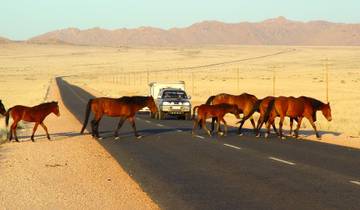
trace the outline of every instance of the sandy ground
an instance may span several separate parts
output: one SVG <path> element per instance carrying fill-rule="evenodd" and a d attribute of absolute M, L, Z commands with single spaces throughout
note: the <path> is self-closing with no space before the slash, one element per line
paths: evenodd
<path fill-rule="evenodd" d="M 0 145 L 0 172 L 1 176 L 0 189 L 0 203 L 1 209 L 158 209 L 157 205 L 151 200 L 111 156 L 106 150 L 89 136 L 79 136 L 78 134 L 81 124 L 65 109 L 64 105 L 60 102 L 61 115 L 58 119 L 55 115 L 50 115 L 45 121 L 52 137 L 52 141 L 48 141 L 43 134 L 42 128 L 39 128 L 35 143 L 29 141 L 29 137 L 23 138 L 21 143 L 8 143 Z M 53 81 L 49 96 L 50 100 L 59 100 L 58 90 Z"/>

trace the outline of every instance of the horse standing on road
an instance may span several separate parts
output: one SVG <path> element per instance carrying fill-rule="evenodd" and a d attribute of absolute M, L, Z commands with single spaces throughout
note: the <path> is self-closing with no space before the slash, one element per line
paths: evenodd
<path fill-rule="evenodd" d="M 245 93 L 244 93 L 240 95 L 233 95 L 224 93 L 209 97 L 207 101 L 206 102 L 207 105 L 213 105 L 225 103 L 228 104 L 236 105 L 240 111 L 242 114 L 243 112 L 243 117 L 239 123 L 240 123 L 238 131 L 238 135 L 242 135 L 241 131 L 242 127 L 246 120 L 250 118 L 251 124 L 253 125 L 254 131 L 256 134 L 257 132 L 257 128 L 256 130 L 255 122 L 252 116 L 254 112 L 258 110 L 259 103 L 257 97 L 253 95 Z M 214 130 L 214 124 L 215 118 L 213 118 L 212 121 L 212 130 Z"/>
<path fill-rule="evenodd" d="M 5 122 L 8 127 L 10 115 L 12 117 L 13 121 L 13 122 L 10 128 L 10 134 L 9 141 L 13 140 L 12 139 L 12 136 L 14 133 L 15 139 L 18 143 L 19 142 L 16 131 L 18 122 L 21 120 L 29 122 L 35 122 L 35 124 L 32 132 L 31 139 L 34 143 L 34 135 L 36 131 L 39 124 L 42 126 L 46 133 L 48 139 L 50 140 L 50 136 L 48 132 L 48 130 L 43 121 L 49 114 L 53 113 L 57 116 L 60 116 L 58 102 L 50 102 L 46 103 L 43 103 L 36 106 L 30 107 L 19 105 L 17 105 L 11 108 L 7 111 L 5 115 L 6 117 Z"/>
<path fill-rule="evenodd" d="M 320 136 L 318 132 L 315 124 L 316 118 L 316 112 L 321 111 L 324 116 L 328 121 L 332 120 L 331 112 L 331 108 L 329 103 L 326 104 L 316 99 L 308 97 L 302 96 L 297 98 L 293 97 L 285 97 L 283 96 L 275 98 L 273 105 L 268 108 L 271 110 L 269 118 L 267 122 L 267 136 L 270 132 L 270 126 L 278 115 L 280 117 L 279 128 L 279 136 L 283 139 L 282 129 L 283 123 L 285 116 L 290 117 L 291 121 L 294 119 L 298 121 L 297 126 L 295 130 L 295 136 L 297 139 L 299 130 L 303 117 L 307 118 L 315 131 L 317 139 L 320 139 Z"/>
<path fill-rule="evenodd" d="M 195 130 L 201 122 L 201 127 L 207 132 L 210 137 L 211 133 L 206 126 L 206 119 L 212 117 L 217 119 L 217 131 L 219 135 L 226 135 L 227 133 L 227 124 L 225 120 L 224 121 L 224 117 L 227 113 L 231 113 L 235 115 L 238 119 L 240 118 L 239 113 L 240 115 L 240 111 L 236 105 L 227 104 L 223 104 L 209 105 L 204 104 L 199 106 L 195 106 L 193 109 L 193 115 L 192 117 L 194 121 L 194 124 L 192 132 L 193 136 L 195 134 Z M 220 130 L 220 123 L 223 122 L 224 124 L 224 132 L 223 134 Z M 195 113 L 197 109 L 198 116 L 196 120 L 195 118 Z"/>
<path fill-rule="evenodd" d="M 118 138 L 118 132 L 121 127 L 125 121 L 128 120 L 132 126 L 134 134 L 137 138 L 143 137 L 137 133 L 135 122 L 135 116 L 136 112 L 145 107 L 149 108 L 152 114 L 155 114 L 158 110 L 152 96 L 147 97 L 145 96 L 136 96 L 128 97 L 130 96 L 126 96 L 119 98 L 113 98 L 103 97 L 91 99 L 88 102 L 86 110 L 84 123 L 80 133 L 83 133 L 87 125 L 89 117 L 91 110 L 94 114 L 94 118 L 91 122 L 92 136 L 98 138 L 100 138 L 98 130 L 100 121 L 104 115 L 112 117 L 121 117 L 117 127 L 115 131 L 115 137 Z"/>

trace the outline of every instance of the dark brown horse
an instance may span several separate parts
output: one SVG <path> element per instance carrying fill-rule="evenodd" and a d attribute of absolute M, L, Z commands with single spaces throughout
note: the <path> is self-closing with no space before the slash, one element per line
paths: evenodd
<path fill-rule="evenodd" d="M 246 120 L 250 118 L 250 120 L 254 128 L 254 132 L 257 133 L 257 129 L 256 128 L 254 119 L 252 117 L 253 113 L 258 110 L 258 106 L 259 106 L 258 100 L 256 96 L 250 94 L 244 93 L 240 95 L 232 95 L 223 93 L 221 94 L 217 94 L 219 95 L 209 97 L 207 101 L 206 102 L 207 105 L 214 105 L 223 103 L 236 105 L 240 111 L 242 114 L 243 112 L 243 117 L 239 123 L 240 123 L 238 131 L 238 135 L 242 135 L 241 131 L 242 127 Z M 214 130 L 214 124 L 215 118 L 213 118 L 212 121 L 212 130 Z"/>
<path fill-rule="evenodd" d="M 2 103 L 1 99 L 0 102 L 0 114 L 4 116 L 5 116 L 6 112 L 6 110 L 3 104 Z"/>
<path fill-rule="evenodd" d="M 19 142 L 17 137 L 16 130 L 18 122 L 21 120 L 29 122 L 35 122 L 35 125 L 31 136 L 31 140 L 34 141 L 34 135 L 36 131 L 39 124 L 42 126 L 46 133 L 48 139 L 50 140 L 50 136 L 46 127 L 43 121 L 50 113 L 54 113 L 55 115 L 60 116 L 58 102 L 47 102 L 49 103 L 44 103 L 36 106 L 30 107 L 19 105 L 13 107 L 9 109 L 6 113 L 6 117 L 5 122 L 8 127 L 10 115 L 12 117 L 13 121 L 13 122 L 10 128 L 10 134 L 9 141 L 13 140 L 12 139 L 12 135 L 14 134 L 15 138 L 15 140 Z"/>
<path fill-rule="evenodd" d="M 267 135 L 269 135 L 270 129 L 270 124 L 272 124 L 277 116 L 281 117 L 280 118 L 279 127 L 279 136 L 283 139 L 282 129 L 283 123 L 285 116 L 287 116 L 298 121 L 297 127 L 295 131 L 295 137 L 298 137 L 298 133 L 303 117 L 307 118 L 315 131 L 317 138 L 320 138 L 314 122 L 316 121 L 316 111 L 322 111 L 323 115 L 328 121 L 332 120 L 330 104 L 328 103 L 326 104 L 316 99 L 308 97 L 302 96 L 297 98 L 293 97 L 286 97 L 280 96 L 282 97 L 277 97 L 274 101 L 273 106 L 269 107 L 271 111 L 267 124 Z"/>
<path fill-rule="evenodd" d="M 137 133 L 135 123 L 135 116 L 136 112 L 145 107 L 148 107 L 152 113 L 156 113 L 158 111 L 155 103 L 153 97 L 138 96 L 134 96 L 130 97 L 126 96 L 117 99 L 104 97 L 92 99 L 89 100 L 87 105 L 84 123 L 80 133 L 83 133 L 85 129 L 88 122 L 89 117 L 91 110 L 94 114 L 94 118 L 91 122 L 92 134 L 93 137 L 100 138 L 98 130 L 99 126 L 99 122 L 104 115 L 112 117 L 121 117 L 117 127 L 115 131 L 115 137 L 118 138 L 118 132 L 121 127 L 127 119 L 130 123 L 134 131 L 134 135 L 138 138 L 143 137 Z"/>
<path fill-rule="evenodd" d="M 195 134 L 195 130 L 201 122 L 201 127 L 211 136 L 211 133 L 206 126 L 206 119 L 211 117 L 217 119 L 217 131 L 219 135 L 226 135 L 227 133 L 227 124 L 225 120 L 224 121 L 224 117 L 227 113 L 231 113 L 235 115 L 238 119 L 240 118 L 239 113 L 240 115 L 240 111 L 236 105 L 226 104 L 222 103 L 224 104 L 208 105 L 204 104 L 199 106 L 195 106 L 193 109 L 193 115 L 192 117 L 194 121 L 194 124 L 192 132 L 193 136 Z M 223 134 L 220 130 L 220 123 L 223 122 L 224 124 L 224 132 Z M 197 119 L 195 119 L 195 113 L 197 109 Z"/>

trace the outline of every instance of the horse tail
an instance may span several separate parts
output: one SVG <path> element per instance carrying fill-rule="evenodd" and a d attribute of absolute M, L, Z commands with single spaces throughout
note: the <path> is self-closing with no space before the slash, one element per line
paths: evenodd
<path fill-rule="evenodd" d="M 5 114 L 5 120 L 6 128 L 7 128 L 9 124 L 10 112 L 12 108 L 10 108 Z"/>
<path fill-rule="evenodd" d="M 193 111 L 192 120 L 196 119 L 195 118 L 195 113 L 197 108 L 198 110 L 199 106 L 195 106 L 194 108 L 193 106 Z"/>
<path fill-rule="evenodd" d="M 83 126 L 80 132 L 82 134 L 84 131 L 87 125 L 89 117 L 91 110 L 91 106 L 93 99 L 89 99 L 88 103 L 87 104 L 85 116 L 85 120 L 84 121 Z"/>
<path fill-rule="evenodd" d="M 211 105 L 212 102 L 216 96 L 210 96 L 207 100 L 205 104 L 207 105 Z"/>
<path fill-rule="evenodd" d="M 267 122 L 269 120 L 270 114 L 273 108 L 275 103 L 275 99 L 274 99 L 270 101 L 266 111 L 265 110 L 264 117 L 264 122 Z"/>
<path fill-rule="evenodd" d="M 260 104 L 262 103 L 263 99 L 258 99 L 255 104 L 253 108 L 253 112 L 258 111 L 256 112 L 260 112 Z"/>

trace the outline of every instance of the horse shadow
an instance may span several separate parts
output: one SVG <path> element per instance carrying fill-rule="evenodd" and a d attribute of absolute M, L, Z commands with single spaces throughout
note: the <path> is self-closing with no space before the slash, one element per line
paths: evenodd
<path fill-rule="evenodd" d="M 50 141 L 55 141 L 62 140 L 68 138 L 83 135 L 78 132 L 70 131 L 72 132 L 65 132 L 53 133 L 49 133 L 51 138 Z M 22 136 L 18 136 L 19 141 L 22 142 L 31 141 L 31 135 L 20 135 Z M 34 135 L 34 137 L 35 141 L 40 140 L 46 139 L 47 140 L 46 134 L 37 134 L 39 135 Z"/>
<path fill-rule="evenodd" d="M 180 129 L 174 128 L 148 128 L 144 129 L 138 130 L 138 133 L 144 137 L 156 136 L 161 134 L 168 133 L 176 132 L 176 130 L 180 130 L 183 132 L 188 132 L 190 133 L 192 129 L 188 128 L 178 128 Z M 99 131 L 100 137 L 101 135 L 102 139 L 108 139 L 115 138 L 114 133 L 116 131 L 111 130 L 108 130 L 104 131 Z M 134 132 L 132 131 L 121 132 L 120 130 L 118 138 L 119 137 L 120 138 L 130 137 L 134 137 L 135 139 Z M 83 134 L 92 134 L 88 132 L 87 132 Z"/>

